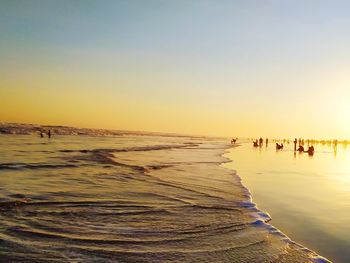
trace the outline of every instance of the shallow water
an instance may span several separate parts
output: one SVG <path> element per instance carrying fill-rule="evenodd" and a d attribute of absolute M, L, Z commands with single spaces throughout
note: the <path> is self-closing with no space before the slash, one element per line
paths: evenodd
<path fill-rule="evenodd" d="M 350 148 L 339 144 L 336 149 L 330 145 L 315 144 L 316 151 L 313 156 L 309 156 L 305 153 L 294 153 L 292 144 L 286 144 L 286 149 L 277 152 L 272 142 L 268 147 L 255 148 L 249 143 L 233 149 L 226 156 L 235 161 L 224 166 L 236 169 L 244 184 L 252 194 L 253 201 L 257 203 L 259 208 L 268 212 L 272 218 L 271 223 L 294 240 L 301 243 L 309 248 L 334 261 L 346 263 L 350 262 L 350 155 Z"/>
<path fill-rule="evenodd" d="M 32 135 L 0 135 L 0 261 L 24 262 L 204 262 L 322 262 L 322 258 L 291 241 L 276 229 L 264 222 L 270 219 L 267 215 L 259 212 L 250 201 L 250 195 L 234 172 L 221 166 L 227 159 L 222 156 L 228 146 L 225 141 L 203 138 L 129 135 L 112 137 L 76 136 L 56 136 L 50 140 Z"/>

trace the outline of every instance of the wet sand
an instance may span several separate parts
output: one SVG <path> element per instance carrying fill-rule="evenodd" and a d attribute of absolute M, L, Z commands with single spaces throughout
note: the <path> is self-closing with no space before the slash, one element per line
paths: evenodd
<path fill-rule="evenodd" d="M 234 161 L 226 165 L 232 169 L 236 169 L 244 185 L 248 187 L 251 192 L 253 199 L 261 210 L 268 211 L 272 218 L 271 223 L 291 238 L 335 262 L 346 263 L 350 262 L 349 248 L 350 244 L 350 229 L 349 225 L 350 217 L 349 209 L 350 203 L 349 187 L 350 177 L 350 149 L 340 143 L 336 149 L 331 145 L 325 145 L 319 144 L 315 145 L 316 152 L 312 157 L 305 153 L 293 153 L 293 144 L 285 144 L 284 151 L 277 151 L 272 143 L 268 147 L 254 148 L 251 142 L 231 150 L 225 156 L 230 158 Z"/>

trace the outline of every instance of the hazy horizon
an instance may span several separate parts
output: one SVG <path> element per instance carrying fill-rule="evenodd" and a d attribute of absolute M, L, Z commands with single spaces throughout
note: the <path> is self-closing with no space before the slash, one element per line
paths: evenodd
<path fill-rule="evenodd" d="M 289 140 L 290 144 L 295 138 L 299 139 L 314 141 L 316 144 L 321 143 L 332 143 L 333 145 L 334 140 L 337 140 L 337 143 L 346 143 L 350 142 L 350 140 L 345 138 L 343 139 L 328 137 L 306 137 L 299 134 L 299 135 L 287 137 L 283 137 L 279 136 L 275 137 L 265 136 L 266 137 L 260 136 L 228 136 L 210 135 L 190 133 L 168 132 L 163 132 L 152 130 L 139 130 L 117 129 L 110 129 L 102 127 L 89 127 L 75 126 L 55 124 L 26 123 L 22 122 L 1 122 L 0 120 L 0 125 L 8 126 L 15 125 L 32 125 L 36 127 L 53 127 L 51 128 L 60 127 L 76 129 L 87 129 L 96 130 L 115 131 L 135 133 L 140 133 L 159 134 L 179 136 L 191 136 L 198 137 L 219 138 L 232 140 L 230 139 L 235 138 L 242 140 L 248 140 L 257 139 L 261 137 L 265 140 L 266 138 L 270 140 L 276 140 L 280 141 L 285 140 Z M 246 141 L 241 141 L 238 143 L 246 143 Z M 3 134 L 7 134 L 6 132 Z"/>
<path fill-rule="evenodd" d="M 343 1 L 265 1 L 124 1 L 58 1 L 0 1 L 0 31 L 2 38 L 0 45 L 0 101 L 2 108 L 0 112 L 0 121 L 81 127 L 162 132 L 219 136 L 256 137 L 297 137 L 350 139 L 350 121 L 350 51 L 350 18 L 347 13 L 350 3 Z"/>

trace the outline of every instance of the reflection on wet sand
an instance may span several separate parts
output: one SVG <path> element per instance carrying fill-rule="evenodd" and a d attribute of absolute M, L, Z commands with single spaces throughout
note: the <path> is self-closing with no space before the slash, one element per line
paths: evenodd
<path fill-rule="evenodd" d="M 234 168 L 242 179 L 243 183 L 252 193 L 253 201 L 257 203 L 259 208 L 270 213 L 272 217 L 271 223 L 280 229 L 293 239 L 337 262 L 349 262 L 350 256 L 348 248 L 350 244 L 350 228 L 348 222 L 350 222 L 350 215 L 348 207 L 350 206 L 350 153 L 347 147 L 349 141 L 340 141 L 330 140 L 326 141 L 304 140 L 305 145 L 314 145 L 315 151 L 312 156 L 302 151 L 294 151 L 294 145 L 286 140 L 274 140 L 286 144 L 285 149 L 277 151 L 270 147 L 256 149 L 248 142 L 230 151 L 226 156 L 235 161 L 224 165 L 228 167 Z"/>

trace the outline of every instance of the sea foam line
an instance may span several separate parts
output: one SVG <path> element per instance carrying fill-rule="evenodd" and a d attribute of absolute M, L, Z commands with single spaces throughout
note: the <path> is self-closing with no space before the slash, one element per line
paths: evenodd
<path fill-rule="evenodd" d="M 265 228 L 270 234 L 281 237 L 281 240 L 287 244 L 291 244 L 296 246 L 299 250 L 304 251 L 310 253 L 311 258 L 309 259 L 316 263 L 333 263 L 333 262 L 318 254 L 314 251 L 294 241 L 279 229 L 268 223 L 272 218 L 267 212 L 259 209 L 256 203 L 254 203 L 252 198 L 252 194 L 248 188 L 243 184 L 242 179 L 238 174 L 236 170 L 223 167 L 223 168 L 233 171 L 232 175 L 235 176 L 238 181 L 246 194 L 248 198 L 246 201 L 240 203 L 241 206 L 249 209 L 252 211 L 251 216 L 257 220 L 251 223 L 257 227 Z M 232 146 L 227 146 L 224 152 L 221 156 L 228 160 L 222 163 L 223 164 L 229 162 L 233 162 L 233 160 L 224 155 L 228 153 L 228 149 L 240 146 L 239 144 Z"/>

